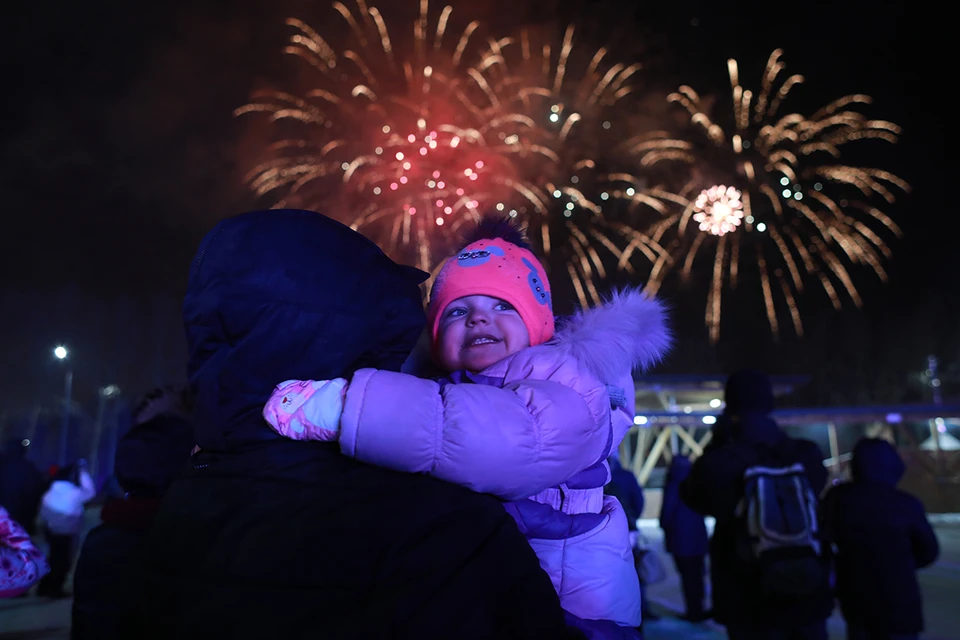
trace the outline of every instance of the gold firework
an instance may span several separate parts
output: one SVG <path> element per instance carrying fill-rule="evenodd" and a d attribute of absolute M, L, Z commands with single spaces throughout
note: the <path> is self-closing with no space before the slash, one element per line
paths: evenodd
<path fill-rule="evenodd" d="M 630 140 L 629 147 L 640 157 L 642 165 L 651 169 L 677 161 L 693 173 L 678 194 L 659 192 L 660 197 L 678 204 L 677 210 L 653 226 L 651 236 L 669 248 L 654 268 L 653 290 L 660 285 L 666 266 L 678 266 L 686 279 L 699 256 L 712 256 L 713 268 L 705 315 L 712 341 L 719 338 L 722 296 L 726 285 L 735 288 L 743 260 L 755 260 L 768 321 L 774 334 L 779 335 L 778 306 L 786 307 L 797 335 L 804 331 L 796 299 L 809 279 L 815 279 L 838 310 L 841 305 L 838 287 L 858 306 L 862 303 L 850 270 L 857 266 L 868 266 L 884 282 L 887 276 L 881 262 L 892 254 L 882 235 L 900 236 L 900 228 L 872 201 L 895 202 L 894 188 L 909 191 L 909 185 L 891 172 L 841 163 L 841 148 L 852 142 L 871 138 L 896 143 L 900 128 L 891 122 L 870 119 L 854 109 L 872 102 L 868 96 L 856 94 L 837 99 L 810 116 L 778 112 L 792 89 L 805 80 L 796 74 L 782 79 L 781 49 L 769 57 L 758 94 L 741 86 L 737 61 L 727 61 L 732 90 L 732 127 L 727 131 L 711 119 L 694 89 L 684 85 L 667 99 L 686 108 L 692 127 L 702 135 L 701 139 L 677 139 L 661 131 Z M 691 197 L 718 184 L 728 185 L 740 193 L 743 223 L 720 235 L 709 226 L 689 224 L 705 203 Z"/>
<path fill-rule="evenodd" d="M 287 20 L 294 32 L 285 51 L 310 65 L 312 89 L 300 94 L 277 91 L 260 92 L 235 114 L 267 113 L 280 138 L 266 149 L 267 158 L 249 173 L 248 181 L 257 194 L 278 196 L 277 206 L 296 206 L 329 212 L 371 237 L 395 258 L 416 263 L 421 269 L 430 270 L 462 222 L 493 206 L 515 182 L 508 152 L 518 150 L 490 144 L 504 118 L 500 104 L 481 73 L 492 61 L 481 56 L 482 43 L 476 34 L 480 24 L 473 20 L 451 37 L 452 9 L 447 5 L 431 24 L 428 0 L 422 0 L 410 44 L 392 37 L 381 11 L 358 0 L 354 11 L 338 1 L 332 4 L 348 30 L 349 45 L 338 51 L 301 19 Z"/>
<path fill-rule="evenodd" d="M 635 161 L 620 151 L 625 115 L 632 107 L 624 100 L 636 92 L 635 80 L 641 65 L 610 61 L 608 48 L 591 49 L 575 43 L 575 27 L 570 25 L 559 40 L 553 40 L 551 32 L 539 33 L 524 28 L 517 37 L 491 40 L 487 58 L 498 62 L 488 68 L 489 84 L 514 115 L 513 126 L 498 133 L 505 144 L 521 144 L 522 152 L 513 157 L 524 179 L 516 191 L 525 199 L 510 210 L 525 215 L 536 242 L 549 262 L 563 263 L 581 305 L 601 302 L 596 282 L 606 277 L 609 268 L 622 268 L 633 274 L 631 259 L 640 252 L 652 263 L 661 257 L 662 250 L 633 224 L 637 217 L 622 202 L 654 208 L 659 213 L 666 211 L 661 201 L 648 194 L 642 182 L 629 175 Z M 498 208 L 512 207 L 515 203 L 498 203 Z M 622 184 L 627 175 L 634 180 L 628 185 Z"/>
<path fill-rule="evenodd" d="M 587 66 L 575 75 L 567 69 L 575 55 L 572 26 L 557 48 L 534 42 L 527 31 L 518 38 L 481 38 L 482 26 L 475 20 L 456 30 L 449 5 L 433 16 L 427 0 L 420 0 L 411 40 L 397 40 L 378 9 L 358 0 L 353 11 L 339 1 L 332 5 L 344 22 L 347 45 L 335 46 L 300 19 L 286 21 L 295 30 L 285 51 L 306 62 L 312 88 L 304 93 L 262 91 L 236 114 L 267 113 L 277 135 L 262 161 L 247 176 L 257 194 L 276 197 L 278 206 L 293 206 L 328 211 L 378 242 L 392 256 L 430 271 L 450 252 L 459 227 L 485 211 L 498 210 L 528 222 L 546 257 L 568 273 L 581 304 L 600 301 L 595 280 L 606 276 L 607 265 L 594 246 L 607 248 L 615 258 L 609 262 L 631 270 L 630 258 L 640 252 L 655 261 L 663 252 L 625 218 L 609 218 L 603 200 L 632 197 L 634 189 L 604 190 L 596 175 L 615 162 L 604 139 L 614 135 L 618 102 L 632 91 L 631 80 L 639 66 L 607 63 L 605 48 L 586 56 Z"/>

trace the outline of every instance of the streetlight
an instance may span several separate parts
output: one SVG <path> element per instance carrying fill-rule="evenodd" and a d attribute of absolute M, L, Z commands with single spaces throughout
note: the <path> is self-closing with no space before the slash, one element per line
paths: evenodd
<path fill-rule="evenodd" d="M 90 459 L 90 469 L 93 473 L 95 478 L 99 476 L 99 457 L 100 443 L 102 434 L 106 404 L 110 400 L 116 398 L 122 393 L 120 389 L 117 385 L 111 384 L 98 389 L 98 407 L 95 428 L 95 432 Z M 115 423 L 113 432 L 115 435 L 116 429 L 116 425 Z M 112 446 L 113 440 L 110 441 Z"/>
<path fill-rule="evenodd" d="M 65 376 L 64 395 L 64 401 L 61 432 L 60 439 L 60 449 L 58 459 L 58 463 L 61 467 L 65 465 L 67 450 L 68 434 L 70 419 L 70 407 L 72 399 L 72 369 L 68 366 Z M 58 345 L 53 352 L 54 356 L 62 362 L 66 360 L 69 354 L 67 349 L 62 345 Z"/>

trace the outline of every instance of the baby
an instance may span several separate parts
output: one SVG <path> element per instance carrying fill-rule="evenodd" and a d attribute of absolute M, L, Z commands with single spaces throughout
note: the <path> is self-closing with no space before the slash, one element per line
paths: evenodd
<path fill-rule="evenodd" d="M 432 291 L 427 320 L 433 360 L 450 375 L 436 382 L 401 373 L 361 369 L 350 380 L 290 381 L 280 384 L 264 411 L 264 418 L 280 433 L 293 439 L 337 441 L 344 454 L 365 462 L 402 471 L 421 472 L 502 498 L 550 576 L 565 610 L 584 621 L 605 621 L 611 630 L 590 637 L 625 637 L 640 624 L 640 593 L 623 509 L 615 499 L 602 494 L 610 475 L 606 460 L 634 422 L 632 370 L 656 362 L 670 345 L 662 305 L 632 289 L 617 294 L 602 307 L 578 314 L 555 333 L 550 286 L 543 269 L 519 230 L 504 221 L 482 221 L 471 241 L 442 267 Z"/>

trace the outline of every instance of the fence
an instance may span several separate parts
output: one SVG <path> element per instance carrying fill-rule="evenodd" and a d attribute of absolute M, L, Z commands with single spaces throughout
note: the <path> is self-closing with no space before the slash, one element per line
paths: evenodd
<path fill-rule="evenodd" d="M 930 512 L 960 512 L 960 405 L 904 405 L 883 407 L 851 407 L 794 409 L 776 412 L 773 417 L 790 436 L 814 440 L 828 456 L 823 462 L 835 481 L 846 476 L 853 446 L 862 437 L 878 437 L 886 439 L 896 446 L 908 468 L 900 487 L 920 497 Z M 631 429 L 620 448 L 621 460 L 625 467 L 631 469 L 644 487 L 661 486 L 665 468 L 674 456 L 680 454 L 696 459 L 712 439 L 711 425 L 716 416 L 709 413 L 660 412 L 641 413 L 637 419 L 638 425 Z"/>

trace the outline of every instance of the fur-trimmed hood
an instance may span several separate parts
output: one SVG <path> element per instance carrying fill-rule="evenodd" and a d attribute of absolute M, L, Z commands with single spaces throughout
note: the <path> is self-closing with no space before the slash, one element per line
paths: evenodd
<path fill-rule="evenodd" d="M 611 382 L 631 370 L 645 370 L 662 360 L 672 345 L 672 335 L 667 323 L 667 312 L 662 302 L 643 293 L 640 288 L 626 288 L 612 293 L 609 299 L 597 307 L 579 312 L 562 323 L 552 343 L 567 353 L 567 355 L 581 363 L 602 381 Z"/>

